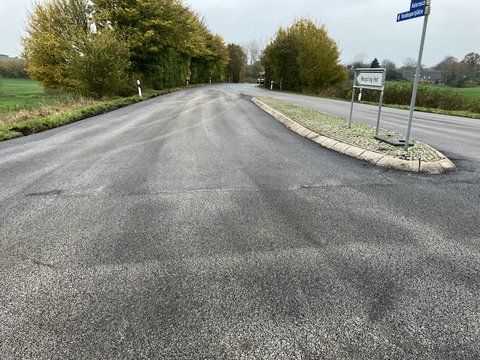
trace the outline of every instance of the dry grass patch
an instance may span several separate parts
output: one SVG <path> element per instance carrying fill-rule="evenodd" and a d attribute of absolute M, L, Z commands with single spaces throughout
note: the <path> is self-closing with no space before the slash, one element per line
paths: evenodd
<path fill-rule="evenodd" d="M 80 97 L 66 102 L 59 102 L 52 104 L 43 104 L 31 109 L 21 109 L 9 111 L 2 114 L 0 114 L 0 125 L 10 125 L 37 118 L 42 118 L 55 115 L 95 103 L 95 101 L 87 98 Z"/>

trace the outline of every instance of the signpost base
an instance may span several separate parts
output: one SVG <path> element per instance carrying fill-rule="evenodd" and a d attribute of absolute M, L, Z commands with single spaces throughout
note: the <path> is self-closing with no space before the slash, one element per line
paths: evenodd
<path fill-rule="evenodd" d="M 376 139 L 389 144 L 396 146 L 402 146 L 402 147 L 406 145 L 406 140 L 399 139 L 395 139 L 391 137 L 387 136 L 376 135 L 375 138 Z M 414 146 L 414 144 L 410 142 L 409 145 L 410 146 Z"/>

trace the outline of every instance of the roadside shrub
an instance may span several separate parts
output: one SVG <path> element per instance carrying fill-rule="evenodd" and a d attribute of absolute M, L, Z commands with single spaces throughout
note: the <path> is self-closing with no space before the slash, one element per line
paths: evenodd
<path fill-rule="evenodd" d="M 113 32 L 106 29 L 104 32 L 91 34 L 83 43 L 81 56 L 74 56 L 72 64 L 76 71 L 73 75 L 73 79 L 76 84 L 76 89 L 80 94 L 97 98 L 116 95 L 127 95 L 128 91 L 125 90 L 129 83 L 126 80 L 126 76 L 129 65 L 129 49 L 127 43 L 117 38 Z"/>
<path fill-rule="evenodd" d="M 350 100 L 352 95 L 352 84 L 350 81 L 346 81 L 341 83 L 320 92 L 320 96 L 329 97 L 329 98 L 346 99 Z"/>
<path fill-rule="evenodd" d="M 25 62 L 23 59 L 15 58 L 4 57 L 0 57 L 0 76 L 6 78 L 28 78 L 25 67 Z"/>
<path fill-rule="evenodd" d="M 476 113 L 480 113 L 480 101 L 473 101 L 449 88 L 434 87 L 429 85 L 420 85 L 417 92 L 416 106 L 419 107 L 440 109 L 450 111 L 468 111 Z M 407 82 L 387 82 L 385 87 L 384 104 L 401 105 L 410 105 L 413 88 L 413 83 Z M 352 92 L 352 82 L 345 82 L 323 91 L 320 95 L 328 97 L 351 100 Z M 367 102 L 378 102 L 380 94 L 378 91 L 364 89 L 362 92 L 362 101 Z"/>

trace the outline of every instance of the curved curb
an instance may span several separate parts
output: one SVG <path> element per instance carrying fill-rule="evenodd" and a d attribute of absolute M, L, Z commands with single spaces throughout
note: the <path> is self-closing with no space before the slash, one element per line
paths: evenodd
<path fill-rule="evenodd" d="M 360 160 L 364 160 L 381 167 L 385 167 L 403 171 L 418 173 L 440 174 L 456 169 L 454 163 L 441 153 L 430 147 L 433 150 L 437 153 L 441 160 L 428 162 L 418 160 L 404 160 L 388 155 L 368 150 L 349 144 L 338 141 L 324 136 L 310 130 L 294 121 L 288 117 L 267 105 L 254 97 L 250 100 L 263 110 L 283 124 L 284 126 L 302 136 L 313 141 L 321 146 Z"/>

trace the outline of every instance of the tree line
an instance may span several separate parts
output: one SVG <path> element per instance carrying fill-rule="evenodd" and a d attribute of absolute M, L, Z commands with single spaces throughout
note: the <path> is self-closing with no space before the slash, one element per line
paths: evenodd
<path fill-rule="evenodd" d="M 221 36 L 211 33 L 198 14 L 178 0 L 50 0 L 36 4 L 28 20 L 27 35 L 23 40 L 24 50 L 22 56 L 26 62 L 26 69 L 31 78 L 40 81 L 45 87 L 97 97 L 128 94 L 139 78 L 146 86 L 157 89 L 179 86 L 187 83 L 204 83 L 210 81 L 240 80 L 241 69 L 232 63 L 237 47 L 233 44 L 227 46 Z"/>
<path fill-rule="evenodd" d="M 36 4 L 28 20 L 27 35 L 23 40 L 26 69 L 31 78 L 40 81 L 45 87 L 97 97 L 127 94 L 138 79 L 151 88 L 162 88 L 179 86 L 186 83 L 225 82 L 242 82 L 246 79 L 253 80 L 264 70 L 268 81 L 273 81 L 284 90 L 317 91 L 333 85 L 346 79 L 345 71 L 339 63 L 339 52 L 336 44 L 328 35 L 324 26 L 320 26 L 309 20 L 298 20 L 288 29 L 280 28 L 274 38 L 262 53 L 262 44 L 256 40 L 242 46 L 234 44 L 225 44 L 222 37 L 211 33 L 198 15 L 180 0 L 49 0 Z"/>
<path fill-rule="evenodd" d="M 434 67 L 435 70 L 441 71 L 445 84 L 453 87 L 457 87 L 480 86 L 480 53 L 472 52 L 465 55 L 463 59 L 459 61 L 459 60 L 452 56 L 448 56 L 441 62 Z"/>
<path fill-rule="evenodd" d="M 420 107 L 441 109 L 449 111 L 465 111 L 480 114 L 480 104 L 477 100 L 454 89 L 456 87 L 480 86 L 480 55 L 473 53 L 469 53 L 460 61 L 450 56 L 435 66 L 427 69 L 424 65 L 421 70 L 435 70 L 443 76 L 434 80 L 428 80 L 429 83 L 433 82 L 449 86 L 431 86 L 427 84 L 421 84 L 417 93 L 416 106 Z M 398 68 L 391 60 L 384 60 L 380 63 L 376 57 L 372 62 L 366 62 L 364 54 L 358 54 L 354 63 L 346 66 L 349 73 L 349 80 L 338 84 L 320 92 L 320 96 L 350 100 L 352 96 L 352 84 L 356 68 L 375 68 L 382 67 L 387 69 L 387 80 L 397 80 L 385 83 L 384 104 L 410 105 L 413 86 L 413 81 L 402 81 L 404 72 L 408 72 L 411 79 L 416 68 L 416 60 L 412 58 L 405 59 L 402 66 Z M 378 91 L 363 89 L 362 96 L 362 101 L 378 103 L 379 97 Z"/>
<path fill-rule="evenodd" d="M 480 54 L 474 52 L 470 52 L 464 56 L 461 61 L 452 56 L 448 56 L 439 63 L 431 67 L 422 65 L 422 70 L 435 70 L 441 72 L 441 78 L 438 82 L 451 87 L 469 87 L 480 86 Z M 347 65 L 347 69 L 349 73 L 349 78 L 352 80 L 355 68 L 381 67 L 387 69 L 387 80 L 400 80 L 404 79 L 404 71 L 412 71 L 416 69 L 416 60 L 412 58 L 408 58 L 404 60 L 402 66 L 398 67 L 393 61 L 386 59 L 380 63 L 376 57 L 371 63 L 366 61 L 364 54 L 358 54 L 352 64 Z"/>
<path fill-rule="evenodd" d="M 12 58 L 8 56 L 4 55 L 0 55 L 0 78 L 28 78 L 25 68 L 25 60 L 18 58 Z"/>
<path fill-rule="evenodd" d="M 28 20 L 27 35 L 23 40 L 24 50 L 22 55 L 28 75 L 49 88 L 96 97 L 131 94 L 138 78 L 145 86 L 157 89 L 180 86 L 186 83 L 231 82 L 255 81 L 260 73 L 265 73 L 265 85 L 285 90 L 319 93 L 337 85 L 341 86 L 351 77 L 356 67 L 386 67 L 388 80 L 402 80 L 403 70 L 411 68 L 411 61 L 398 69 L 393 61 L 385 60 L 381 63 L 376 59 L 370 63 L 365 63 L 364 59 L 358 59 L 352 64 L 346 66 L 340 65 L 340 54 L 337 44 L 329 35 L 325 27 L 307 19 L 296 20 L 289 28 L 279 28 L 274 37 L 266 46 L 260 41 L 252 41 L 241 46 L 234 44 L 226 44 L 221 36 L 210 32 L 199 15 L 180 0 L 48 0 L 36 4 Z M 480 85 L 480 54 L 470 53 L 461 62 L 450 56 L 433 68 L 443 71 L 447 85 L 454 86 Z M 0 60 L 0 76 L 11 77 L 3 75 Z"/>

